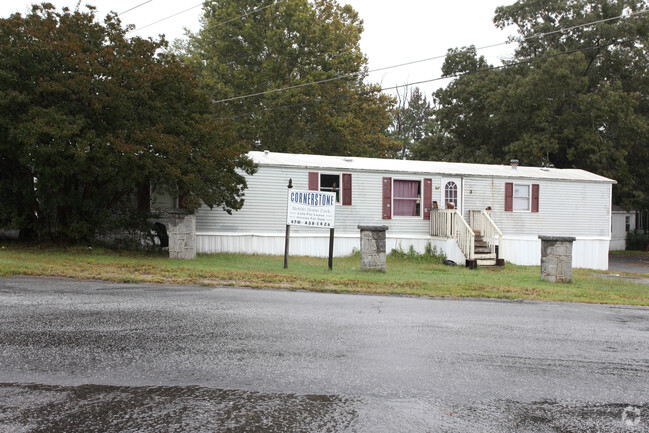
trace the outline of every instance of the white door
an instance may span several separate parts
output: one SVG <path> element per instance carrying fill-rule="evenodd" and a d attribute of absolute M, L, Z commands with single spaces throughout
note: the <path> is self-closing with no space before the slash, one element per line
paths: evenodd
<path fill-rule="evenodd" d="M 461 201 L 462 199 L 462 178 L 442 178 L 441 186 L 441 190 L 442 208 L 447 209 L 452 207 L 456 209 L 461 213 L 462 205 Z"/>

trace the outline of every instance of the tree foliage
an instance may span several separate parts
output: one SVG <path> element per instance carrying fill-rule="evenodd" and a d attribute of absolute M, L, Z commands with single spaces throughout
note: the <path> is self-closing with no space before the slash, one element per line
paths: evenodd
<path fill-rule="evenodd" d="M 231 210 L 241 207 L 245 181 L 238 169 L 251 173 L 253 165 L 236 147 L 228 147 L 233 141 L 226 131 L 217 129 L 212 121 L 210 100 L 197 83 L 194 73 L 175 56 L 159 53 L 167 42 L 126 37 L 126 30 L 115 15 L 107 15 L 104 24 L 95 22 L 93 8 L 86 12 L 56 11 L 51 4 L 43 3 L 26 16 L 17 13 L 0 21 L 0 200 L 3 204 L 0 214 L 0 226 L 14 226 L 68 241 L 85 240 L 114 229 L 116 225 L 133 223 L 133 218 L 118 219 L 118 216 L 148 217 L 146 205 L 137 216 L 135 196 L 153 184 L 175 196 L 182 191 L 187 208 L 197 207 L 199 202 Z"/>
<path fill-rule="evenodd" d="M 410 156 L 412 147 L 416 147 L 429 134 L 426 128 L 429 121 L 431 120 L 433 111 L 430 103 L 417 86 L 411 90 L 406 86 L 403 91 L 397 95 L 398 105 L 393 112 L 391 131 L 391 135 L 402 144 L 398 157 L 403 158 Z"/>
<path fill-rule="evenodd" d="M 415 156 L 462 161 L 504 163 L 513 157 L 528 165 L 551 165 L 561 168 L 581 168 L 616 179 L 615 201 L 627 207 L 649 205 L 649 179 L 644 172 L 649 162 L 649 84 L 647 46 L 649 17 L 640 12 L 648 8 L 647 0 L 520 0 L 512 5 L 497 8 L 494 21 L 498 27 L 516 26 L 518 46 L 515 57 L 496 69 L 478 56 L 474 48 L 450 50 L 444 65 L 444 75 L 457 77 L 447 88 L 438 90 L 434 95 L 435 118 L 434 135 L 414 152 Z M 627 18 L 612 19 L 625 13 Z M 597 24 L 574 27 L 593 22 Z"/>
<path fill-rule="evenodd" d="M 279 2 L 272 0 L 220 0 L 204 2 L 203 29 L 191 36 L 183 50 L 200 71 L 201 83 L 211 92 L 218 118 L 231 120 L 237 135 L 254 149 L 299 153 L 310 153 L 367 156 L 387 156 L 398 150 L 398 144 L 387 135 L 393 99 L 380 93 L 379 87 L 362 83 L 367 60 L 360 49 L 359 42 L 363 27 L 357 13 L 349 6 L 340 6 L 333 0 L 287 0 Z M 259 93 L 258 96 L 222 102 L 221 100 Z M 324 81 L 313 86 L 308 83 Z M 293 89 L 273 92 L 288 87 Z"/>

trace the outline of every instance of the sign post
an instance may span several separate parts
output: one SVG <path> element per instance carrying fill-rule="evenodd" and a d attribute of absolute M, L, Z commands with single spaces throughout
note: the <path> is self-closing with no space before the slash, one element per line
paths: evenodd
<path fill-rule="evenodd" d="M 290 237 L 290 226 L 287 219 L 286 229 L 285 240 L 285 244 L 284 265 L 284 269 L 288 268 L 289 243 Z M 287 186 L 289 193 L 293 187 L 292 182 L 292 178 L 290 178 Z"/>
<path fill-rule="evenodd" d="M 329 252 L 329 258 L 328 265 L 330 270 L 332 269 L 334 237 L 336 194 L 331 192 L 296 190 L 292 189 L 292 180 L 289 181 L 287 200 L 287 222 L 285 246 L 284 268 L 288 268 L 288 257 L 290 233 L 290 225 L 304 226 L 312 228 L 330 229 Z"/>
<path fill-rule="evenodd" d="M 334 228 L 330 228 L 329 252 L 328 265 L 329 270 L 332 270 L 333 258 L 334 238 Z"/>

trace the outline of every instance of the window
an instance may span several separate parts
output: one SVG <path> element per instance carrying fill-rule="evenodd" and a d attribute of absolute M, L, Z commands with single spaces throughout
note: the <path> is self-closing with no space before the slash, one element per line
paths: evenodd
<path fill-rule="evenodd" d="M 513 210 L 530 210 L 530 189 L 529 185 L 520 185 L 514 184 L 513 193 Z"/>
<path fill-rule="evenodd" d="M 341 183 L 339 174 L 325 174 L 321 173 L 320 175 L 319 190 L 325 192 L 334 192 L 336 195 L 336 202 L 340 204 L 340 191 Z"/>
<path fill-rule="evenodd" d="M 456 183 L 452 181 L 448 181 L 445 186 L 445 203 L 451 204 L 456 210 L 458 206 L 458 188 Z"/>
<path fill-rule="evenodd" d="M 539 184 L 525 185 L 507 182 L 505 185 L 505 211 L 529 211 L 533 213 L 539 213 L 539 206 L 540 188 Z"/>
<path fill-rule="evenodd" d="M 352 174 L 350 173 L 334 174 L 330 173 L 308 172 L 308 189 L 312 191 L 334 192 L 336 195 L 336 202 L 341 204 L 344 206 L 352 206 Z"/>
<path fill-rule="evenodd" d="M 421 216 L 421 181 L 403 180 L 393 180 L 393 216 Z"/>
<path fill-rule="evenodd" d="M 625 219 L 625 231 L 628 232 L 630 231 L 630 216 L 626 216 Z"/>

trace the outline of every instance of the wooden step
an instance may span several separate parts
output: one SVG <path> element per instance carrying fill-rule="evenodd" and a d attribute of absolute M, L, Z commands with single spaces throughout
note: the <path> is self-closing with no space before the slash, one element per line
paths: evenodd
<path fill-rule="evenodd" d="M 493 259 L 477 260 L 478 267 L 479 266 L 496 266 L 497 262 L 495 258 Z"/>

